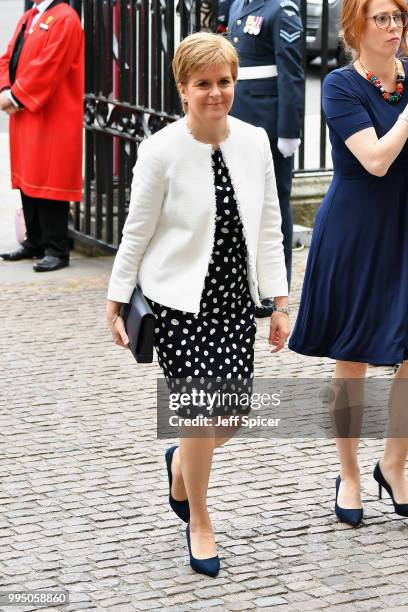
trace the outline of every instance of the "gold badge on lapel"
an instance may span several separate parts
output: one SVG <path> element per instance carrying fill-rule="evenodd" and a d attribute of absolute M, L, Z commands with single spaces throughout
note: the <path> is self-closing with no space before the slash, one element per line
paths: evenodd
<path fill-rule="evenodd" d="M 261 16 L 248 15 L 243 31 L 245 33 L 247 33 L 253 35 L 257 35 L 260 33 L 264 18 Z"/>
<path fill-rule="evenodd" d="M 53 21 L 54 17 L 49 15 L 45 21 L 40 23 L 39 27 L 44 30 L 48 30 L 49 28 L 49 24 Z"/>

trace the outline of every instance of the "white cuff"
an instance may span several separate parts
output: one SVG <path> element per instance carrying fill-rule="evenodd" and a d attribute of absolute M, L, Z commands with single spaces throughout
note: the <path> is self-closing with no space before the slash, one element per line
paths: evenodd
<path fill-rule="evenodd" d="M 278 138 L 278 142 L 277 145 L 280 152 L 285 158 L 293 155 L 299 146 L 301 141 L 300 138 L 291 139 L 283 138 Z"/>
<path fill-rule="evenodd" d="M 10 89 L 8 89 L 1 92 L 4 93 L 6 95 L 13 104 L 15 106 L 18 108 L 20 108 L 19 105 L 14 98 L 12 94 Z"/>

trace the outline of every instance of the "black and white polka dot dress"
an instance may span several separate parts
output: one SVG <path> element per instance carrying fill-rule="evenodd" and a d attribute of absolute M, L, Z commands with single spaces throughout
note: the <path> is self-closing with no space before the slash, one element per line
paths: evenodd
<path fill-rule="evenodd" d="M 167 381 L 174 379 L 206 378 L 237 379 L 246 384 L 253 378 L 254 346 L 256 329 L 255 306 L 249 291 L 247 276 L 247 251 L 240 218 L 229 174 L 220 150 L 215 150 L 212 155 L 216 200 L 216 219 L 213 249 L 201 299 L 199 313 L 195 314 L 170 308 L 148 299 L 152 309 L 157 318 L 155 332 L 155 346 L 160 366 Z"/>

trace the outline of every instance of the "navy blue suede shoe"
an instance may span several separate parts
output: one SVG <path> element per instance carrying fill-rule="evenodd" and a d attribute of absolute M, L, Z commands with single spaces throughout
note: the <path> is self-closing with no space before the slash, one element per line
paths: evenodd
<path fill-rule="evenodd" d="M 169 503 L 172 509 L 177 515 L 180 518 L 185 522 L 188 523 L 190 516 L 190 511 L 188 499 L 181 501 L 176 500 L 171 496 L 172 479 L 171 466 L 174 452 L 178 446 L 176 445 L 166 450 L 165 457 L 167 468 L 169 484 Z"/>
<path fill-rule="evenodd" d="M 340 474 L 336 479 L 336 494 L 335 509 L 335 513 L 339 520 L 347 523 L 353 526 L 356 526 L 360 524 L 363 518 L 363 508 L 355 509 L 349 509 L 341 508 L 337 503 L 338 494 L 341 481 Z"/>
<path fill-rule="evenodd" d="M 401 516 L 408 517 L 408 503 L 399 504 L 395 501 L 392 489 L 388 482 L 385 479 L 382 473 L 380 466 L 380 462 L 378 461 L 374 469 L 373 475 L 374 479 L 378 482 L 379 488 L 379 499 L 382 499 L 382 488 L 384 487 L 388 493 L 393 503 L 396 514 Z"/>
<path fill-rule="evenodd" d="M 204 559 L 198 559 L 193 556 L 191 550 L 191 544 L 190 537 L 189 524 L 187 524 L 186 531 L 186 536 L 188 545 L 190 560 L 190 564 L 193 570 L 199 573 L 201 573 L 212 577 L 216 577 L 219 572 L 220 568 L 220 560 L 218 556 L 208 558 Z"/>

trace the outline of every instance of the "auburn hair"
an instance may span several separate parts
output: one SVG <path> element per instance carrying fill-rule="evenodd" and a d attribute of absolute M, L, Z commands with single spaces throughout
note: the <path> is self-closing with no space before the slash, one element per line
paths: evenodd
<path fill-rule="evenodd" d="M 360 52 L 360 45 L 364 30 L 366 26 L 366 18 L 370 0 L 343 0 L 341 19 L 341 28 L 342 26 L 341 36 L 346 48 L 351 49 L 358 56 Z M 408 25 L 403 29 L 401 43 L 401 49 L 404 55 L 408 55 L 408 43 L 407 39 L 408 29 Z M 404 13 L 408 12 L 408 6 L 404 0 L 393 0 L 394 5 Z"/>

